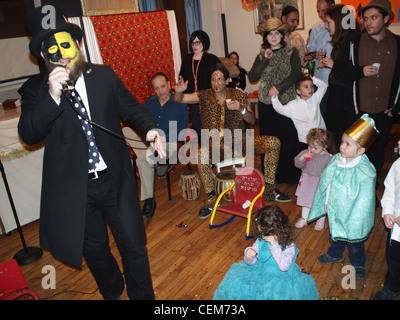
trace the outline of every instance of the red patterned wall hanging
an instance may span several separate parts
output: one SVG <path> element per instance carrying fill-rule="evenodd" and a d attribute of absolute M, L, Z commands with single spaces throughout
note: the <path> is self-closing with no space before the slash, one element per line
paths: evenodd
<path fill-rule="evenodd" d="M 167 14 L 163 11 L 139 13 L 98 16 L 91 17 L 101 54 L 105 65 L 111 66 L 129 90 L 141 104 L 150 96 L 155 94 L 150 83 L 151 76 L 157 72 L 162 71 L 170 78 L 172 87 L 175 82 L 175 75 L 171 39 Z"/>

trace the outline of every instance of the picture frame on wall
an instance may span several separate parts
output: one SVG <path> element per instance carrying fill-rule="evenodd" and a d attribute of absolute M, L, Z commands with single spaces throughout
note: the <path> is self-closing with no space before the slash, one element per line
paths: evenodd
<path fill-rule="evenodd" d="M 303 0 L 260 0 L 258 7 L 253 11 L 254 17 L 254 25 L 255 33 L 259 33 L 258 26 L 263 25 L 266 20 L 273 17 L 281 18 L 283 8 L 290 5 L 298 9 L 299 11 L 299 24 L 296 29 L 300 30 L 304 30 L 304 9 Z"/>
<path fill-rule="evenodd" d="M 102 15 L 115 14 L 134 13 L 139 12 L 139 0 L 115 0 L 111 1 L 101 0 L 81 0 L 82 10 L 84 16 L 93 16 Z"/>

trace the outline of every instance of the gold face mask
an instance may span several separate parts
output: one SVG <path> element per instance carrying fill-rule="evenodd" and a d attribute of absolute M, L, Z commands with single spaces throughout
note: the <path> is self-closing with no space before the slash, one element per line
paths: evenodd
<path fill-rule="evenodd" d="M 45 58 L 51 64 L 55 66 L 59 66 L 71 68 L 78 60 L 80 55 L 80 51 L 75 41 L 68 32 L 58 32 L 46 39 L 43 44 L 43 49 L 42 51 Z"/>

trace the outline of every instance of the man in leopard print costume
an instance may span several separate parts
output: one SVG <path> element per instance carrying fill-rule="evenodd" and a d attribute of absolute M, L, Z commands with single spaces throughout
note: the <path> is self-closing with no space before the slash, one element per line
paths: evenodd
<path fill-rule="evenodd" d="M 215 193 L 212 166 L 212 142 L 215 138 L 220 140 L 220 149 L 221 159 L 222 161 L 225 153 L 235 145 L 234 139 L 241 139 L 242 145 L 242 150 L 246 150 L 246 130 L 251 125 L 255 123 L 255 116 L 248 105 L 246 93 L 237 89 L 232 89 L 227 87 L 229 77 L 229 73 L 222 63 L 219 63 L 213 67 L 211 79 L 212 88 L 189 94 L 183 94 L 187 86 L 187 84 L 181 76 L 175 88 L 175 93 L 174 98 L 176 102 L 190 104 L 199 102 L 202 130 L 208 130 L 209 144 L 202 142 L 198 155 L 198 169 L 206 194 L 206 199 L 205 204 L 201 209 L 199 213 L 199 218 L 204 219 L 211 215 L 212 209 L 217 198 Z M 266 154 L 264 159 L 266 188 L 264 195 L 265 201 L 270 202 L 277 200 L 286 202 L 292 200 L 289 196 L 279 193 L 276 188 L 275 181 L 275 175 L 280 153 L 280 142 L 278 138 L 271 136 L 259 136 L 254 138 L 254 155 Z M 231 131 L 232 142 L 229 146 L 224 144 L 224 138 L 223 134 L 226 129 Z M 229 150 L 228 154 L 233 154 L 233 156 L 240 156 L 236 150 Z M 242 130 L 242 136 L 238 138 L 237 129 Z M 227 104 L 227 99 L 232 100 Z"/>

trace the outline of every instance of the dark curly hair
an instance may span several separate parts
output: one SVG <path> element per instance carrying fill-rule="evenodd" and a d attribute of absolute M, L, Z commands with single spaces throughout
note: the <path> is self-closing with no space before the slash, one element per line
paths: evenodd
<path fill-rule="evenodd" d="M 277 240 L 282 247 L 285 248 L 294 242 L 293 237 L 291 226 L 288 218 L 279 207 L 273 205 L 264 207 L 258 210 L 258 214 L 253 224 L 253 231 L 256 238 L 261 238 L 265 236 L 270 236 L 272 235 L 277 237 Z"/>

